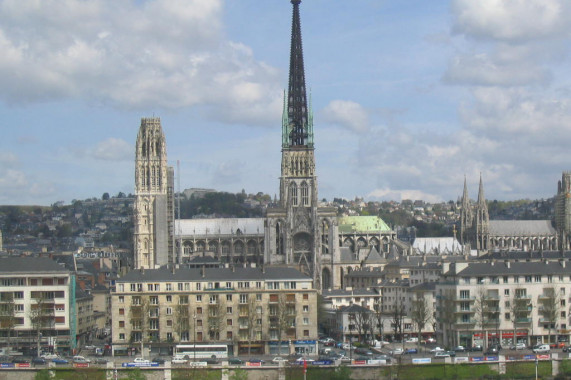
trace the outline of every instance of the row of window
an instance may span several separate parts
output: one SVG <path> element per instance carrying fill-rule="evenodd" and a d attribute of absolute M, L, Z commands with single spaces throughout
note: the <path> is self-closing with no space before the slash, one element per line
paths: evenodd
<path fill-rule="evenodd" d="M 218 304 L 222 295 L 212 294 L 206 296 L 209 304 Z M 180 295 L 178 298 L 178 304 L 189 304 L 189 295 Z M 250 294 L 239 294 L 239 304 L 247 304 Z M 148 300 L 151 305 L 159 305 L 159 296 L 149 296 Z M 278 294 L 270 294 L 269 301 L 271 303 L 281 302 Z M 133 296 L 131 300 L 133 305 L 140 305 L 143 299 L 139 296 Z M 284 300 L 284 301 L 290 303 L 295 301 L 295 294 L 286 294 Z M 233 294 L 226 294 L 225 298 L 227 302 L 233 302 Z M 196 302 L 202 302 L 204 296 L 200 294 L 195 296 Z M 258 293 L 255 296 L 255 301 L 262 302 L 262 294 Z M 125 303 L 125 296 L 118 296 L 118 303 L 122 304 Z M 173 303 L 172 295 L 166 295 L 166 303 Z M 305 301 L 309 300 L 309 294 L 305 293 L 301 297 Z"/>
<path fill-rule="evenodd" d="M 42 285 L 40 286 L 61 285 L 66 285 L 66 278 L 26 278 L 19 277 L 15 278 L 1 278 L 0 283 L 3 286 L 37 286 Z"/>
<path fill-rule="evenodd" d="M 159 307 L 149 308 L 149 317 L 159 317 Z M 270 305 L 269 310 L 270 316 L 277 315 L 278 311 L 275 305 Z M 295 305 L 287 305 L 288 315 L 295 315 Z M 208 312 L 210 316 L 217 316 L 218 312 L 216 308 L 209 308 Z M 195 310 L 194 315 L 203 315 L 203 308 L 198 306 Z M 174 309 L 171 307 L 167 307 L 165 310 L 166 315 L 173 315 Z M 309 305 L 302 305 L 302 313 L 309 313 Z M 234 314 L 234 308 L 230 306 L 226 308 L 226 314 Z M 122 316 L 126 314 L 126 308 L 118 308 L 118 314 Z M 245 308 L 241 307 L 239 312 L 241 316 L 249 314 Z M 262 314 L 263 310 L 262 306 L 256 306 L 256 314 Z M 180 310 L 179 313 L 187 313 L 189 310 Z"/>
<path fill-rule="evenodd" d="M 233 289 L 234 287 L 232 282 L 215 282 L 201 283 L 194 283 L 194 290 L 199 291 L 205 290 L 226 289 Z M 297 289 L 297 282 L 293 281 L 287 281 L 283 282 L 276 281 L 272 282 L 266 282 L 266 289 L 273 290 L 286 289 Z M 241 281 L 236 283 L 239 289 L 247 289 L 255 287 L 257 289 L 263 289 L 263 285 L 261 281 L 252 282 L 246 281 Z M 148 283 L 146 287 L 146 291 L 153 292 L 157 292 L 161 291 L 161 283 Z M 140 283 L 132 283 L 130 286 L 130 291 L 137 292 L 144 292 L 144 284 Z M 191 291 L 191 283 L 176 283 L 178 291 Z M 164 284 L 165 291 L 174 291 L 174 284 L 169 283 Z M 119 282 L 118 287 L 118 292 L 125 292 L 125 284 Z"/>
<path fill-rule="evenodd" d="M 527 275 L 523 276 L 513 275 L 515 276 L 492 276 L 488 277 L 482 276 L 476 277 L 475 279 L 471 277 L 462 277 L 462 284 L 473 284 L 474 279 L 476 284 L 499 284 L 500 282 L 506 284 L 510 283 L 510 277 L 513 284 L 514 283 L 542 283 L 545 279 L 548 283 L 552 283 L 555 281 L 562 282 L 567 281 L 571 281 L 571 276 L 567 277 L 563 275 Z"/>
<path fill-rule="evenodd" d="M 191 335 L 189 331 L 181 332 L 180 341 L 185 342 L 191 342 Z M 131 332 L 131 337 L 133 342 L 140 342 L 142 334 L 138 331 Z M 270 340 L 276 341 L 280 339 L 278 330 L 272 329 L 274 330 L 270 330 Z M 197 332 L 193 338 L 193 341 L 200 342 L 204 342 L 203 332 Z M 243 341 L 250 339 L 248 338 L 247 331 L 243 330 L 239 332 L 239 339 Z M 226 331 L 226 340 L 231 341 L 233 340 L 233 331 Z M 166 341 L 173 341 L 174 339 L 172 332 L 166 332 Z M 286 334 L 286 339 L 295 339 L 295 332 L 288 332 Z M 158 337 L 157 331 L 153 331 L 149 333 L 149 339 L 153 339 Z M 257 330 L 255 340 L 262 340 L 262 332 Z M 126 333 L 119 333 L 119 341 L 125 341 L 126 337 Z M 303 330 L 303 337 L 307 339 L 310 335 L 308 330 Z M 219 337 L 211 339 L 219 340 Z"/>

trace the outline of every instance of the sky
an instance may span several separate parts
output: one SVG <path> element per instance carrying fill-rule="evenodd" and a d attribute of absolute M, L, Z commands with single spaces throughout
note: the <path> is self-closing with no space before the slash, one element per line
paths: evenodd
<path fill-rule="evenodd" d="M 283 91 L 287 86 L 292 5 L 286 0 L 0 0 L 0 204 L 50 205 L 55 202 L 134 192 L 134 147 L 141 117 L 160 117 L 166 139 L 169 165 L 180 163 L 180 189 L 199 187 L 234 192 L 278 194 L 281 151 L 281 118 Z M 567 0 L 303 0 L 300 7 L 306 79 L 314 113 L 315 153 L 320 199 L 363 197 L 367 200 L 421 199 L 431 202 L 458 200 L 466 177 L 470 197 L 477 197 L 479 177 L 483 178 L 487 199 L 509 200 L 553 197 L 563 171 L 571 170 L 571 3 Z"/>

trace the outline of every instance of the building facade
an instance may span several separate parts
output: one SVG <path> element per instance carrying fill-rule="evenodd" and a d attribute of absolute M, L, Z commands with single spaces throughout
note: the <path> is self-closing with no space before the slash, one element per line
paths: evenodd
<path fill-rule="evenodd" d="M 522 341 L 528 345 L 552 342 L 559 340 L 569 341 L 569 308 L 571 285 L 571 271 L 566 260 L 547 260 L 526 262 L 512 261 L 469 262 L 445 264 L 442 279 L 436 284 L 437 322 L 438 341 L 450 346 L 461 345 L 468 347 L 476 345 L 488 346 L 497 342 L 506 347 Z"/>
<path fill-rule="evenodd" d="M 72 353 L 76 346 L 76 329 L 75 278 L 69 271 L 48 258 L 9 257 L 0 259 L 0 345 L 13 347 L 24 352 L 32 352 L 39 345 L 42 350 L 64 353 Z"/>
<path fill-rule="evenodd" d="M 208 268 L 135 270 L 118 280 L 116 289 L 112 294 L 112 340 L 114 353 L 118 354 L 144 346 L 153 353 L 171 353 L 175 344 L 194 343 L 223 343 L 228 345 L 230 352 L 236 355 L 252 353 L 261 354 L 316 353 L 317 327 L 317 293 L 311 278 L 292 268 L 274 267 L 267 268 L 235 267 L 231 268 Z"/>

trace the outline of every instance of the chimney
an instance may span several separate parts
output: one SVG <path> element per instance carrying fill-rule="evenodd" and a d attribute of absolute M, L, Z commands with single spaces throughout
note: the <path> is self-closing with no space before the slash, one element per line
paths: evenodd
<path fill-rule="evenodd" d="M 506 261 L 505 263 L 507 268 L 511 268 L 511 264 L 510 261 Z"/>
<path fill-rule="evenodd" d="M 143 276 L 145 273 L 145 267 L 141 267 L 140 271 Z"/>
<path fill-rule="evenodd" d="M 204 264 L 201 268 L 201 275 L 203 279 L 205 276 L 205 267 Z"/>
<path fill-rule="evenodd" d="M 264 273 L 266 273 L 265 266 L 262 262 L 261 269 L 262 273 L 266 274 Z"/>

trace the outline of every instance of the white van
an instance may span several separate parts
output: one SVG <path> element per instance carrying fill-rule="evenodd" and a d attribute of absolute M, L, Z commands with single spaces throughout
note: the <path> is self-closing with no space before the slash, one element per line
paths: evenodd
<path fill-rule="evenodd" d="M 535 353 L 549 353 L 550 351 L 550 346 L 547 344 L 541 344 L 533 347 L 532 351 Z"/>

